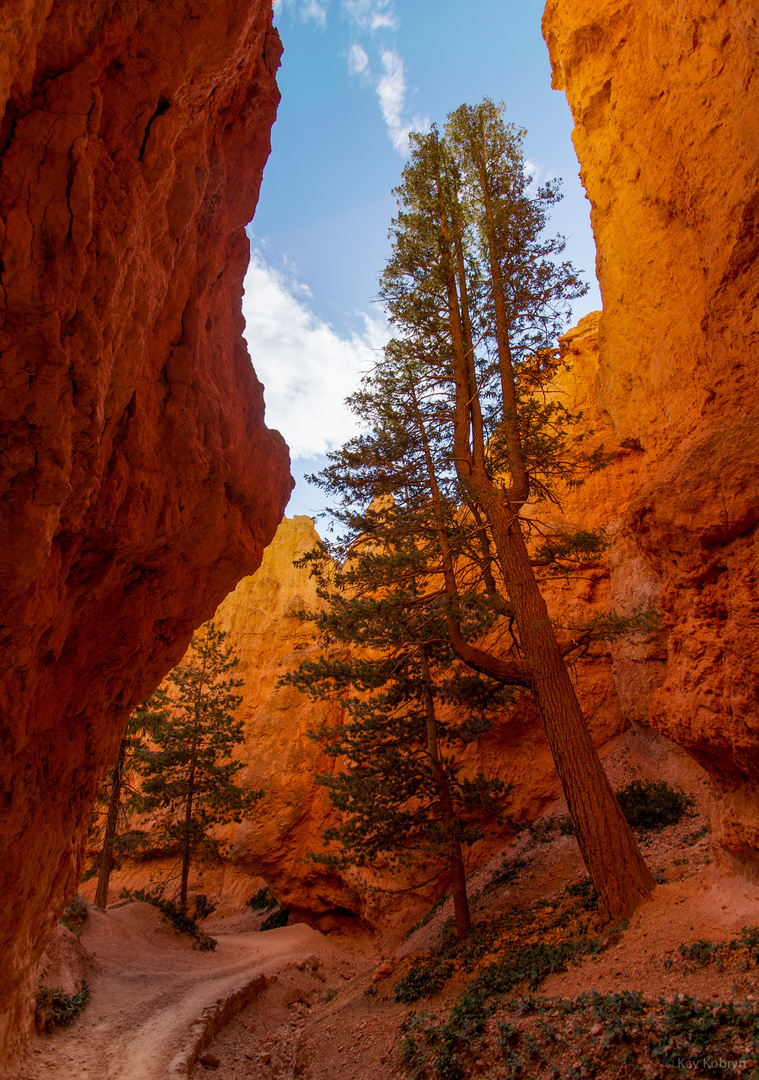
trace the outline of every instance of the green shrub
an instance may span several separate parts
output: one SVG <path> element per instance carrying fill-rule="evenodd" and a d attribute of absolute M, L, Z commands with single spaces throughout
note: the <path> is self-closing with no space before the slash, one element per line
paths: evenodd
<path fill-rule="evenodd" d="M 393 997 L 396 1002 L 410 1004 L 422 998 L 429 998 L 439 991 L 451 976 L 453 969 L 452 963 L 438 963 L 418 964 L 414 966 L 399 980 L 394 989 Z"/>
<path fill-rule="evenodd" d="M 573 836 L 575 833 L 574 823 L 570 815 L 565 815 L 559 818 L 558 823 L 559 835 L 568 835 Z"/>
<path fill-rule="evenodd" d="M 204 919 L 211 915 L 216 909 L 216 904 L 209 900 L 206 894 L 197 894 L 194 899 L 195 915 L 195 919 Z"/>
<path fill-rule="evenodd" d="M 568 886 L 566 892 L 568 895 L 581 901 L 583 906 L 587 910 L 597 910 L 598 896 L 590 878 L 587 877 Z"/>
<path fill-rule="evenodd" d="M 260 930 L 265 931 L 286 926 L 289 918 L 289 909 L 283 908 L 277 908 L 261 923 Z"/>
<path fill-rule="evenodd" d="M 264 886 L 253 895 L 248 902 L 249 905 L 254 912 L 259 911 L 267 911 L 271 910 L 277 906 L 277 901 L 273 896 L 268 886 Z"/>
<path fill-rule="evenodd" d="M 82 933 L 88 914 L 88 906 L 86 901 L 77 894 L 72 899 L 63 912 L 59 923 L 64 926 L 71 932 L 78 936 Z"/>
<path fill-rule="evenodd" d="M 83 981 L 78 992 L 74 994 L 67 994 L 59 987 L 40 987 L 37 992 L 35 1000 L 35 1020 L 37 1028 L 50 1031 L 57 1026 L 62 1026 L 71 1023 L 84 1008 L 89 999 L 90 993 L 87 983 Z"/>
<path fill-rule="evenodd" d="M 616 796 L 624 815 L 631 827 L 643 831 L 660 831 L 670 825 L 677 824 L 694 803 L 693 797 L 674 789 L 665 781 L 640 781 L 636 780 L 617 792 Z"/>
<path fill-rule="evenodd" d="M 705 966 L 712 963 L 717 958 L 717 947 L 714 943 L 704 939 L 701 939 L 687 944 L 682 944 L 677 948 L 684 960 L 699 966 Z"/>
<path fill-rule="evenodd" d="M 527 865 L 527 861 L 520 857 L 516 857 L 511 859 L 505 859 L 499 868 L 490 879 L 486 887 L 486 891 L 502 885 L 512 884 Z"/>

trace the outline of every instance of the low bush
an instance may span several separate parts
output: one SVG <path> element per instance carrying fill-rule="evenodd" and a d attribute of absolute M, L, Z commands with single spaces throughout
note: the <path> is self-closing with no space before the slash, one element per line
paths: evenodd
<path fill-rule="evenodd" d="M 617 792 L 616 796 L 623 813 L 630 826 L 641 831 L 660 831 L 666 827 L 678 823 L 695 802 L 693 797 L 674 789 L 665 781 L 642 781 L 636 780 Z"/>
<path fill-rule="evenodd" d="M 289 919 L 289 909 L 283 908 L 277 908 L 261 923 L 260 930 L 264 931 L 286 926 Z"/>
<path fill-rule="evenodd" d="M 73 898 L 63 912 L 59 923 L 78 936 L 82 933 L 88 914 L 88 906 L 86 901 L 77 894 Z"/>
<path fill-rule="evenodd" d="M 422 998 L 429 998 L 439 991 L 451 976 L 453 969 L 452 963 L 441 963 L 435 962 L 416 964 L 399 980 L 394 989 L 393 997 L 396 1002 L 410 1004 Z"/>
<path fill-rule="evenodd" d="M 254 912 L 261 911 L 268 911 L 277 907 L 277 901 L 273 896 L 268 886 L 264 886 L 253 895 L 248 902 L 249 906 Z"/>
<path fill-rule="evenodd" d="M 510 859 L 505 859 L 501 865 L 488 882 L 486 887 L 486 891 L 500 886 L 514 883 L 524 869 L 528 864 L 525 860 L 518 856 Z"/>
<path fill-rule="evenodd" d="M 66 993 L 59 987 L 39 987 L 35 999 L 35 1024 L 39 1030 L 51 1031 L 57 1026 L 63 1026 L 71 1023 L 85 1007 L 89 999 L 90 993 L 87 983 L 83 981 L 78 991 L 73 994 Z"/>
<path fill-rule="evenodd" d="M 202 920 L 211 915 L 216 909 L 216 904 L 209 900 L 206 894 L 197 894 L 194 899 L 195 913 L 195 918 Z"/>

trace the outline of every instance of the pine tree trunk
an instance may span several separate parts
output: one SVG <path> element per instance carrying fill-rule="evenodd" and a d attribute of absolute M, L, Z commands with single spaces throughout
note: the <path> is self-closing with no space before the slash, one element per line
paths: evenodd
<path fill-rule="evenodd" d="M 110 874 L 113 862 L 113 846 L 118 824 L 118 818 L 121 800 L 122 775 L 126 751 L 126 739 L 120 745 L 118 757 L 112 771 L 112 786 L 110 796 L 95 896 L 93 904 L 104 911 L 107 907 Z"/>
<path fill-rule="evenodd" d="M 179 902 L 179 908 L 182 913 L 186 914 L 189 873 L 192 850 L 191 840 L 194 788 L 196 761 L 195 757 L 196 751 L 196 741 L 194 738 L 192 749 L 191 766 L 188 781 L 188 790 L 185 808 L 185 816 L 182 846 L 182 860 Z"/>
<path fill-rule="evenodd" d="M 613 794 L 591 738 L 534 573 L 518 517 L 530 490 L 517 414 L 517 391 L 509 337 L 509 325 L 491 197 L 486 144 L 482 133 L 470 141 L 477 160 L 492 288 L 503 414 L 500 434 L 507 448 L 509 464 L 509 487 L 506 491 L 492 482 L 484 465 L 484 443 L 476 389 L 466 401 L 462 394 L 470 369 L 458 328 L 458 311 L 463 295 L 451 269 L 447 280 L 456 384 L 456 468 L 488 518 L 514 615 L 535 699 L 574 822 L 580 849 L 599 898 L 599 914 L 603 921 L 624 919 L 652 891 L 655 883 L 639 852 L 638 846 Z"/>
<path fill-rule="evenodd" d="M 427 737 L 427 749 L 430 760 L 430 765 L 438 792 L 441 820 L 447 830 L 449 841 L 449 865 L 451 876 L 451 885 L 457 934 L 460 940 L 466 937 L 471 927 L 471 919 L 468 901 L 465 869 L 461 845 L 455 830 L 455 813 L 448 778 L 439 756 L 432 682 L 426 650 L 423 646 L 419 651 L 424 691 Z"/>
<path fill-rule="evenodd" d="M 487 503 L 487 510 L 510 598 L 514 608 L 525 658 L 532 672 L 532 690 L 574 822 L 581 853 L 599 897 L 599 914 L 603 921 L 617 921 L 629 915 L 653 890 L 654 880 L 641 855 L 636 841 L 612 791 L 589 732 L 534 574 L 519 522 L 493 493 Z"/>

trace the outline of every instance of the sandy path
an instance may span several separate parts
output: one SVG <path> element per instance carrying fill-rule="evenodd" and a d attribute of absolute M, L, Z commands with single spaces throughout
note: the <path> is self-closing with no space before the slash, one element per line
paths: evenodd
<path fill-rule="evenodd" d="M 196 951 L 162 919 L 156 909 L 145 904 L 132 904 L 105 914 L 91 908 L 82 942 L 91 955 L 90 1002 L 81 1016 L 69 1028 L 35 1038 L 21 1080 L 165 1080 L 170 1062 L 184 1042 L 191 1023 L 215 1000 L 259 974 L 273 975 L 313 954 L 325 968 L 349 977 L 354 967 L 347 953 L 323 935 L 302 924 L 262 933 L 219 931 L 209 925 L 219 944 L 212 954 Z"/>

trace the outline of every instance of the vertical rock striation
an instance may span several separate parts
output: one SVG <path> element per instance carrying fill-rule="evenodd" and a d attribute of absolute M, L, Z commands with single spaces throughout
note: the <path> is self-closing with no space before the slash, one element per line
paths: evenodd
<path fill-rule="evenodd" d="M 662 0 L 548 0 L 543 23 L 557 88 L 565 90 L 575 119 L 574 139 L 591 208 L 604 310 L 600 325 L 600 362 L 594 398 L 621 442 L 640 449 L 646 458 L 626 516 L 626 535 L 633 551 L 662 582 L 661 604 L 671 628 L 665 681 L 653 696 L 650 724 L 689 750 L 712 776 L 714 834 L 722 855 L 754 874 L 759 873 L 759 802 L 755 793 L 759 772 L 759 603 L 757 547 L 759 448 L 756 394 L 759 336 L 759 97 L 758 93 L 759 15 L 750 0 L 666 3 Z"/>
<path fill-rule="evenodd" d="M 281 517 L 290 487 L 287 450 L 279 434 L 265 428 L 263 396 L 242 339 L 241 291 L 249 251 L 243 227 L 253 214 L 278 98 L 275 80 L 281 45 L 271 25 L 270 0 L 198 4 L 191 0 L 95 0 L 85 5 L 59 0 L 9 0 L 0 11 L 0 488 L 0 634 L 3 662 L 0 678 L 0 1003 L 0 1072 L 8 1068 L 22 1034 L 34 964 L 65 895 L 73 891 L 94 790 L 118 742 L 124 717 L 182 655 L 193 628 L 207 618 L 240 577 L 254 570 Z"/>

